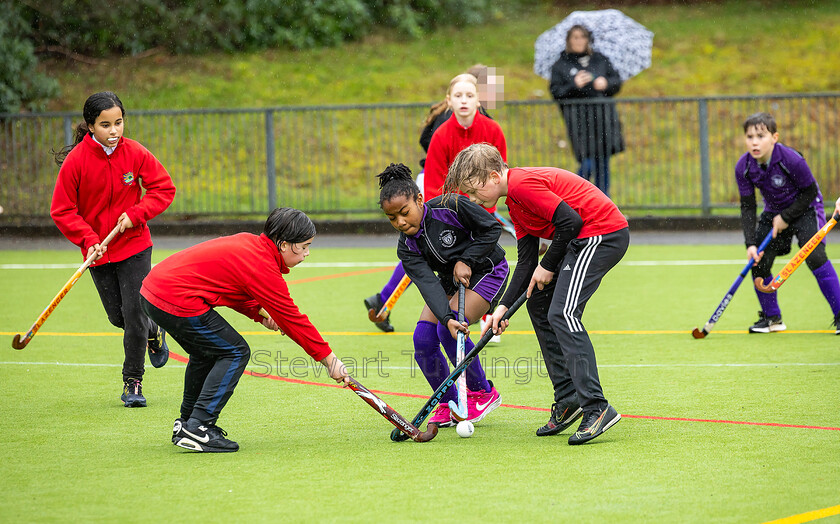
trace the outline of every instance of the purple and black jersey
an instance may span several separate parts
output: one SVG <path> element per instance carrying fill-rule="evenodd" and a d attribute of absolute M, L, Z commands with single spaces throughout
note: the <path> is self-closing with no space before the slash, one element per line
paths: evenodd
<path fill-rule="evenodd" d="M 780 143 L 776 143 L 770 160 L 764 170 L 749 153 L 745 153 L 736 164 L 735 175 L 738 184 L 739 192 L 742 197 L 747 197 L 755 194 L 755 188 L 760 189 L 765 205 L 764 211 L 769 213 L 778 214 L 790 207 L 803 189 L 815 184 L 816 181 L 804 158 L 795 150 Z M 824 215 L 823 198 L 821 194 L 817 188 L 817 195 L 810 205 L 819 213 Z"/>
<path fill-rule="evenodd" d="M 497 244 L 501 234 L 501 227 L 494 217 L 483 208 L 461 195 L 452 195 L 444 205 L 440 196 L 432 199 L 424 204 L 424 214 L 419 232 L 411 237 L 401 232 L 397 252 L 406 273 L 418 287 L 427 305 L 438 320 L 445 325 L 448 320 L 454 317 L 450 308 L 446 292 L 440 281 L 444 279 L 452 280 L 454 267 L 457 262 L 461 261 L 470 267 L 474 275 L 494 273 L 494 269 L 505 261 L 505 251 Z"/>

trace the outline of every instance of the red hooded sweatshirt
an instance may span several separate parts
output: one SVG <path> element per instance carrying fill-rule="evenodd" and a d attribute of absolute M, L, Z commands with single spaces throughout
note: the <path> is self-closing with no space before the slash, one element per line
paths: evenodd
<path fill-rule="evenodd" d="M 125 211 L 135 226 L 116 236 L 109 244 L 105 256 L 91 264 L 95 266 L 124 260 L 153 245 L 146 222 L 164 211 L 174 199 L 175 189 L 170 175 L 152 153 L 136 141 L 122 137 L 111 156 L 107 155 L 102 147 L 89 133 L 67 156 L 60 169 L 52 200 L 51 217 L 65 237 L 80 248 L 84 257 L 90 247 L 101 242 L 116 225 L 120 215 Z"/>
<path fill-rule="evenodd" d="M 183 317 L 199 316 L 213 308 L 221 306 L 229 307 L 258 322 L 263 321 L 258 310 L 264 307 L 285 334 L 304 349 L 314 359 L 319 361 L 333 352 L 317 330 L 293 302 L 283 275 L 289 272 L 276 244 L 264 234 L 257 236 L 247 232 L 203 242 L 172 255 L 153 267 L 143 283 L 140 293 L 154 306 L 174 316 Z"/>

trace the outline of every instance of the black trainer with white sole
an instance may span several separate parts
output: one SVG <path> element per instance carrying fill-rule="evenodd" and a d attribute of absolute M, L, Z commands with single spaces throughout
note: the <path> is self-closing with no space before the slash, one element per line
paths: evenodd
<path fill-rule="evenodd" d="M 786 330 L 786 326 L 782 321 L 781 315 L 768 316 L 767 317 L 763 311 L 758 311 L 759 319 L 754 325 L 749 328 L 749 333 L 765 333 L 778 332 Z"/>
<path fill-rule="evenodd" d="M 560 433 L 566 429 L 582 416 L 583 412 L 575 396 L 557 402 L 552 405 L 550 420 L 536 431 L 536 436 L 550 436 Z"/>
<path fill-rule="evenodd" d="M 569 439 L 569 444 L 572 445 L 582 444 L 596 438 L 618 422 L 621 418 L 620 414 L 609 404 L 606 409 L 600 412 L 595 412 L 588 414 L 584 414 L 583 419 L 578 429 Z"/>
<path fill-rule="evenodd" d="M 233 452 L 238 451 L 239 447 L 237 443 L 226 438 L 227 434 L 224 430 L 217 426 L 212 424 L 205 424 L 195 419 L 190 418 L 186 423 L 182 423 L 179 429 L 173 437 L 173 443 L 178 446 L 190 450 L 200 452 Z M 177 420 L 175 427 L 179 426 Z"/>

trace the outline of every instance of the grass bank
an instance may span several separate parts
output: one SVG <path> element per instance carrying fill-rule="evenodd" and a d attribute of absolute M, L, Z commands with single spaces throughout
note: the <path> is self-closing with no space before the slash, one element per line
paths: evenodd
<path fill-rule="evenodd" d="M 99 65 L 49 60 L 43 67 L 60 81 L 63 95 L 48 106 L 52 110 L 78 110 L 88 94 L 104 89 L 116 90 L 130 109 L 157 109 L 397 102 L 428 102 L 441 98 L 450 77 L 477 61 L 497 67 L 504 77 L 507 100 L 548 99 L 547 82 L 533 73 L 533 44 L 536 37 L 576 9 L 590 9 L 591 5 L 577 3 L 562 7 L 539 5 L 507 15 L 486 25 L 443 29 L 418 40 L 384 32 L 341 47 L 296 51 L 275 49 L 251 53 L 220 53 L 196 56 L 171 56 L 160 54 L 143 59 L 110 59 Z M 840 90 L 840 57 L 834 46 L 840 38 L 840 2 L 820 0 L 783 2 L 728 1 L 689 5 L 630 6 L 622 10 L 655 33 L 653 67 L 626 83 L 619 96 L 628 97 L 784 93 Z"/>

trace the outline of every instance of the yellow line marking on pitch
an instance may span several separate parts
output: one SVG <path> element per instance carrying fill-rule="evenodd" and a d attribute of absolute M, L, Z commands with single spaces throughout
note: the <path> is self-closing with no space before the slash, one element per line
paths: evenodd
<path fill-rule="evenodd" d="M 836 515 L 840 515 L 840 505 L 825 508 L 787 517 L 767 522 L 764 524 L 796 524 L 808 522 Z"/>

